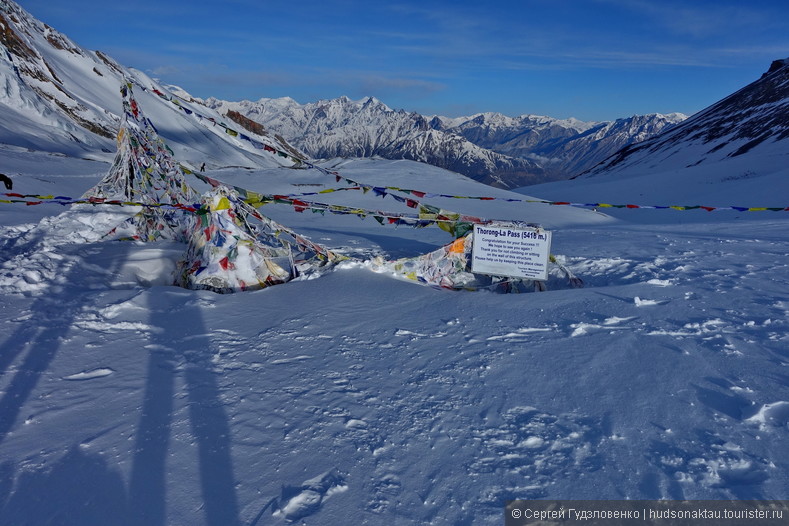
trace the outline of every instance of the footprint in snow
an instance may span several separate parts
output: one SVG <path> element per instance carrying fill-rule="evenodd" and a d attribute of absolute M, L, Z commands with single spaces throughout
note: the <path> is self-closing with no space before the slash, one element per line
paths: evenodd
<path fill-rule="evenodd" d="M 771 427 L 775 427 L 779 428 L 789 426 L 789 402 L 785 401 L 780 401 L 763 405 L 761 409 L 754 415 L 746 420 L 746 422 L 758 424 L 762 430 Z"/>
<path fill-rule="evenodd" d="M 280 500 L 274 503 L 274 516 L 281 517 L 290 522 L 294 522 L 319 511 L 325 500 L 332 495 L 348 489 L 343 478 L 336 469 L 303 482 L 300 486 L 289 486 L 283 487 Z"/>
<path fill-rule="evenodd" d="M 763 485 L 769 478 L 769 461 L 759 456 L 748 452 L 744 447 L 708 431 L 698 430 L 695 437 L 676 437 L 668 441 L 653 441 L 652 452 L 646 457 L 652 465 L 662 471 L 676 486 L 672 495 L 661 495 L 661 498 L 668 496 L 674 499 L 685 499 L 689 495 L 698 494 L 699 488 L 712 489 L 724 492 L 731 492 L 735 495 L 762 498 Z"/>
<path fill-rule="evenodd" d="M 490 488 L 483 493 L 482 502 L 493 505 L 516 494 L 521 497 L 536 498 L 545 496 L 546 490 L 558 476 L 565 476 L 569 471 L 578 474 L 595 471 L 603 465 L 603 457 L 599 450 L 600 439 L 599 422 L 574 414 L 555 415 L 543 412 L 533 407 L 513 407 L 502 413 L 503 424 L 496 426 L 473 430 L 479 444 L 479 457 L 468 467 L 471 474 L 498 473 L 504 485 Z M 507 486 L 511 483 L 528 481 L 528 486 Z"/>

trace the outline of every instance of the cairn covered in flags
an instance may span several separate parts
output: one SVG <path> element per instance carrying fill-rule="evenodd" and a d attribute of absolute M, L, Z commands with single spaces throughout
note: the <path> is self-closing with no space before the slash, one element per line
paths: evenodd
<path fill-rule="evenodd" d="M 174 161 L 172 151 L 159 136 L 150 120 L 144 115 L 132 93 L 131 83 L 128 82 L 120 87 L 123 103 L 123 118 L 117 137 L 117 153 L 109 172 L 100 182 L 83 194 L 82 199 L 92 203 L 122 203 L 141 207 L 137 213 L 107 235 L 116 237 L 120 233 L 126 234 L 119 236 L 138 240 L 149 241 L 164 239 L 186 242 L 193 220 L 192 216 L 199 204 L 200 195 L 188 185 L 178 163 Z"/>
<path fill-rule="evenodd" d="M 234 189 L 224 186 L 219 186 L 208 191 L 203 196 L 192 227 L 186 256 L 179 265 L 175 284 L 192 289 L 207 289 L 222 293 L 254 289 L 287 282 L 299 276 L 307 276 L 333 264 L 344 258 L 310 241 L 263 215 L 243 201 Z"/>
<path fill-rule="evenodd" d="M 147 241 L 168 240 L 187 243 L 186 253 L 179 264 L 174 284 L 193 289 L 205 289 L 223 293 L 261 288 L 309 274 L 338 261 L 341 257 L 276 223 L 245 203 L 235 189 L 224 186 L 213 188 L 202 196 L 187 184 L 183 170 L 148 118 L 143 113 L 133 95 L 131 81 L 121 86 L 124 114 L 118 137 L 118 151 L 108 174 L 96 185 L 85 193 L 82 199 L 94 204 L 103 203 L 135 206 L 140 210 L 109 232 L 105 238 Z"/>

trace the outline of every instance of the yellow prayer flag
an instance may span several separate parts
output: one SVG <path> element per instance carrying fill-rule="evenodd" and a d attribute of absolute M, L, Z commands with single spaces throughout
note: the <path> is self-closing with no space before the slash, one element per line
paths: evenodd
<path fill-rule="evenodd" d="M 231 207 L 229 200 L 225 197 L 222 197 L 217 204 L 213 207 L 212 206 L 212 211 L 217 211 L 224 210 L 232 208 Z"/>

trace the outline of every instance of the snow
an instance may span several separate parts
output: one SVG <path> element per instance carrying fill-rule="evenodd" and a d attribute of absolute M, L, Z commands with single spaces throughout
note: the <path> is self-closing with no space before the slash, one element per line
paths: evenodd
<path fill-rule="evenodd" d="M 521 202 L 525 199 L 653 205 L 788 206 L 787 152 L 783 143 L 766 141 L 744 155 L 721 161 L 739 143 L 692 167 L 706 149 L 671 150 L 613 174 L 531 187 L 520 193 L 491 188 L 445 170 L 410 161 L 328 159 L 321 165 L 361 183 L 461 196 L 487 196 L 521 201 L 425 198 L 427 204 L 485 218 L 534 222 L 551 230 L 557 262 L 585 281 L 585 289 L 571 288 L 559 267 L 552 267 L 546 292 L 517 294 L 438 290 L 374 271 L 373 258 L 395 259 L 429 252 L 452 240 L 443 230 L 381 226 L 372 218 L 303 212 L 275 203 L 260 212 L 350 259 L 321 273 L 261 290 L 224 295 L 171 285 L 187 246 L 173 242 L 141 243 L 102 240 L 103 235 L 135 211 L 123 207 L 0 204 L 0 526 L 24 524 L 232 525 L 320 524 L 499 525 L 506 499 L 789 499 L 789 280 L 787 212 L 687 211 L 571 207 Z M 0 53 L 0 170 L 14 179 L 14 192 L 78 197 L 107 174 L 115 142 L 83 130 L 22 81 L 5 55 Z M 182 163 L 207 166 L 211 177 L 266 194 L 291 194 L 340 188 L 345 184 L 315 169 L 297 169 L 154 95 L 134 88 L 140 103 Z M 144 73 L 110 65 L 96 53 L 80 50 L 60 34 L 17 13 L 30 44 L 43 55 L 26 65 L 61 79 L 68 96 L 42 81 L 39 86 L 107 130 L 118 125 L 120 78 L 167 91 Z M 304 199 L 397 212 L 413 212 L 395 200 L 357 191 L 337 191 Z M 222 115 L 193 100 L 181 104 L 221 122 Z M 262 101 L 285 118 L 295 100 Z M 46 44 L 50 33 L 66 50 Z M 571 120 L 559 124 L 581 128 L 589 124 Z"/>
<path fill-rule="evenodd" d="M 301 212 L 273 203 L 260 211 L 325 246 L 358 258 L 321 275 L 257 291 L 223 295 L 174 287 L 169 280 L 186 247 L 175 243 L 101 242 L 101 233 L 124 215 L 121 209 L 0 204 L 0 292 L 0 524 L 105 524 L 109 516 L 130 524 L 500 524 L 504 500 L 515 498 L 612 499 L 786 499 L 789 495 L 789 335 L 789 267 L 785 212 L 737 212 L 610 210 L 617 218 L 587 209 L 529 203 L 432 198 L 430 204 L 482 217 L 536 221 L 553 230 L 553 253 L 587 285 L 574 290 L 553 274 L 547 292 L 518 294 L 437 290 L 370 271 L 364 261 L 376 255 L 394 258 L 424 253 L 452 240 L 440 229 L 381 226 L 372 219 Z M 697 188 L 712 188 L 709 204 L 775 205 L 788 192 L 776 174 L 769 192 L 749 178 L 706 180 L 692 171 L 672 192 L 621 177 L 615 181 L 600 178 L 527 188 L 541 198 L 613 201 L 641 197 L 654 205 L 707 199 Z M 13 177 L 16 192 L 78 196 L 106 174 L 109 164 L 2 147 L 3 171 Z M 439 169 L 408 161 L 329 161 L 324 165 L 355 181 L 451 194 L 524 198 Z M 254 170 L 228 167 L 208 172 L 214 178 L 265 193 L 295 193 L 343 186 L 319 171 L 267 167 Z M 349 191 L 321 194 L 319 201 L 398 211 L 395 200 Z"/>
<path fill-rule="evenodd" d="M 230 136 L 220 124 L 225 123 L 240 128 L 226 117 L 206 107 L 182 90 L 177 91 L 187 99 L 178 101 L 178 105 L 155 94 L 154 90 L 166 92 L 165 88 L 142 72 L 116 64 L 105 55 L 77 47 L 65 36 L 35 19 L 16 4 L 4 2 L 3 9 L 8 11 L 11 25 L 8 29 L 35 52 L 24 57 L 6 52 L 0 53 L 0 107 L 3 117 L 0 121 L 0 144 L 43 152 L 53 152 L 74 157 L 111 161 L 115 150 L 115 138 L 122 109 L 119 88 L 128 78 L 136 83 L 136 96 L 149 113 L 156 116 L 158 130 L 178 156 L 180 162 L 196 167 L 205 162 L 207 166 L 226 165 L 253 167 L 290 165 L 275 156 L 265 156 L 249 141 L 240 141 Z M 257 141 L 271 144 L 280 149 L 281 145 L 272 137 L 262 138 L 243 130 Z M 75 121 L 75 117 L 102 131 L 104 136 L 97 135 Z M 202 121 L 209 119 L 219 124 L 206 127 Z"/>

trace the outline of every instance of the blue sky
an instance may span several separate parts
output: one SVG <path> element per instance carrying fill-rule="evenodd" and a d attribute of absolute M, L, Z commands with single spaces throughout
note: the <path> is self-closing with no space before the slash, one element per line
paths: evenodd
<path fill-rule="evenodd" d="M 374 95 L 392 108 L 453 117 L 491 110 L 509 115 L 534 114 L 586 120 L 610 120 L 635 114 L 679 112 L 693 114 L 760 77 L 774 59 L 789 57 L 789 0 L 623 0 L 421 1 L 297 0 L 292 2 L 257 0 L 137 0 L 123 3 L 104 0 L 17 0 L 21 6 L 83 47 L 105 51 L 123 64 L 141 70 L 165 82 L 181 86 L 195 96 L 237 100 L 289 96 L 302 103 L 346 95 L 354 99 Z"/>

